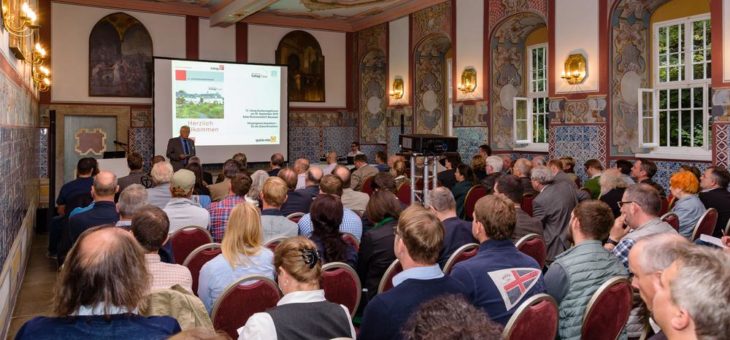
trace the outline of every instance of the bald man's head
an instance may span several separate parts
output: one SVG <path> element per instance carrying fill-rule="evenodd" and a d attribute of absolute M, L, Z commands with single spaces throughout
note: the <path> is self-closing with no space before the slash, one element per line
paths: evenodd
<path fill-rule="evenodd" d="M 293 170 L 290 168 L 284 168 L 279 171 L 278 176 L 279 177 L 285 181 L 289 190 L 293 190 L 296 188 L 297 180 L 297 173 Z"/>
<path fill-rule="evenodd" d="M 322 178 L 323 174 L 323 170 L 319 167 L 315 166 L 316 167 L 312 167 L 307 171 L 306 184 L 308 186 L 315 185 L 319 185 L 320 181 Z"/>
<path fill-rule="evenodd" d="M 306 172 L 309 168 L 309 161 L 305 158 L 300 158 L 295 161 L 294 170 L 297 174 L 301 174 Z"/>
<path fill-rule="evenodd" d="M 95 200 L 109 200 L 110 197 L 113 201 L 113 198 L 118 189 L 117 178 L 115 174 L 111 172 L 107 171 L 102 171 L 95 175 L 92 189 L 92 193 Z"/>
<path fill-rule="evenodd" d="M 332 173 L 333 174 L 341 179 L 343 183 L 343 188 L 349 188 L 350 186 L 350 177 L 351 173 L 349 169 L 346 167 L 339 165 L 341 166 L 336 166 Z"/>

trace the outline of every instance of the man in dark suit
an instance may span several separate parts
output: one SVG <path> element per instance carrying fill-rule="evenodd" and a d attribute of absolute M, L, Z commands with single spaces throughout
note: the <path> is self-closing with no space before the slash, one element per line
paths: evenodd
<path fill-rule="evenodd" d="M 521 183 L 523 190 L 523 194 L 530 194 L 535 195 L 537 193 L 532 186 L 530 176 L 531 171 L 532 167 L 532 162 L 525 158 L 518 158 L 515 162 L 512 168 L 512 174 L 518 177 Z"/>
<path fill-rule="evenodd" d="M 533 201 L 533 216 L 541 221 L 543 225 L 544 237 L 547 247 L 547 261 L 552 262 L 554 258 L 565 250 L 569 248 L 566 229 L 567 228 L 571 213 L 578 201 L 576 193 L 575 184 L 568 181 L 554 181 L 554 176 L 550 169 L 546 167 L 539 166 L 532 169 L 531 177 L 534 189 L 539 193 Z"/>
<path fill-rule="evenodd" d="M 466 244 L 471 243 L 477 243 L 471 231 L 472 224 L 457 217 L 456 212 L 456 205 L 454 197 L 450 190 L 445 187 L 438 187 L 430 192 L 430 208 L 442 223 L 444 228 L 443 246 L 440 252 L 438 260 L 438 264 L 443 268 L 449 258 L 457 249 Z"/>
<path fill-rule="evenodd" d="M 449 152 L 445 154 L 444 167 L 445 165 L 446 170 L 439 172 L 437 176 L 440 185 L 448 188 L 452 189 L 456 183 L 455 170 L 461 162 L 461 158 L 459 153 L 453 152 Z"/>
<path fill-rule="evenodd" d="M 503 175 L 498 178 L 494 188 L 494 193 L 503 194 L 515 204 L 516 222 L 512 236 L 512 240 L 515 242 L 524 236 L 532 233 L 537 234 L 543 237 L 543 227 L 540 220 L 531 216 L 521 208 L 521 203 L 523 195 L 523 188 L 519 178 L 513 175 Z"/>
<path fill-rule="evenodd" d="M 316 167 L 311 167 L 307 170 L 305 180 L 305 187 L 301 189 L 297 189 L 296 191 L 308 196 L 313 200 L 319 195 L 320 191 L 319 184 L 320 186 L 320 181 L 323 175 L 323 172 L 321 168 L 314 166 Z"/>
<path fill-rule="evenodd" d="M 190 127 L 185 125 L 180 128 L 180 135 L 177 137 L 169 139 L 167 147 L 166 155 L 174 169 L 176 171 L 184 167 L 187 163 L 189 157 L 196 155 L 195 144 L 193 140 L 189 138 L 190 132 Z"/>
<path fill-rule="evenodd" d="M 287 199 L 281 207 L 281 211 L 284 216 L 297 212 L 308 213 L 313 199 L 310 194 L 303 192 L 300 190 L 295 190 L 297 181 L 297 175 L 295 171 L 290 168 L 284 168 L 279 171 L 278 176 L 286 182 L 288 188 Z"/>
<path fill-rule="evenodd" d="M 730 174 L 726 169 L 713 166 L 707 168 L 701 176 L 700 185 L 703 191 L 698 194 L 700 199 L 706 208 L 715 208 L 718 212 L 718 217 L 713 236 L 717 237 L 721 237 L 730 217 L 730 193 L 727 189 L 730 179 Z"/>

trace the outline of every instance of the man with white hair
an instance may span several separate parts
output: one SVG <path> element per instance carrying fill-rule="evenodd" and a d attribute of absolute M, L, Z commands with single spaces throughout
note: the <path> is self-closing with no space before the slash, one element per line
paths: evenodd
<path fill-rule="evenodd" d="M 512 174 L 518 177 L 522 185 L 524 194 L 533 194 L 533 195 L 537 193 L 532 186 L 530 176 L 532 168 L 532 164 L 529 159 L 523 158 L 518 158 L 514 163 L 512 170 Z"/>
<path fill-rule="evenodd" d="M 456 203 L 452 192 L 445 187 L 438 187 L 429 192 L 430 198 L 430 209 L 443 224 L 444 230 L 443 246 L 440 252 L 438 260 L 439 266 L 443 267 L 455 250 L 464 245 L 470 243 L 477 243 L 471 231 L 471 223 L 463 220 L 456 216 Z"/>
<path fill-rule="evenodd" d="M 142 207 L 148 204 L 148 197 L 147 190 L 140 184 L 131 184 L 124 189 L 119 196 L 119 199 L 117 203 L 117 209 L 119 212 L 120 218 L 116 225 L 118 227 L 129 229 L 131 226 L 133 215 Z"/>
<path fill-rule="evenodd" d="M 534 156 L 531 161 L 532 163 L 532 167 L 534 168 L 540 166 L 544 166 L 546 165 L 545 158 L 544 156 Z"/>
<path fill-rule="evenodd" d="M 160 208 L 164 208 L 171 198 L 169 182 L 173 174 L 173 166 L 167 162 L 159 162 L 154 164 L 150 173 L 155 187 L 148 188 L 148 200 L 149 204 L 156 206 Z"/>
<path fill-rule="evenodd" d="M 305 188 L 307 186 L 306 181 L 307 172 L 309 169 L 310 164 L 308 159 L 304 158 L 296 159 L 293 169 L 297 175 L 297 183 L 295 189 L 296 190 Z"/>
<path fill-rule="evenodd" d="M 544 229 L 544 237 L 547 248 L 547 259 L 548 263 L 552 262 L 555 257 L 570 247 L 567 237 L 566 229 L 570 220 L 571 213 L 575 207 L 578 201 L 576 197 L 575 189 L 571 183 L 563 181 L 555 182 L 552 172 L 547 167 L 541 166 L 532 169 L 531 176 L 533 188 L 539 193 L 533 201 L 533 216 L 541 221 Z"/>
<path fill-rule="evenodd" d="M 482 178 L 481 184 L 486 187 L 488 195 L 493 193 L 493 189 L 497 179 L 502 174 L 501 172 L 503 168 L 503 160 L 500 156 L 493 155 L 486 158 L 486 163 L 485 170 L 487 175 L 483 180 Z"/>

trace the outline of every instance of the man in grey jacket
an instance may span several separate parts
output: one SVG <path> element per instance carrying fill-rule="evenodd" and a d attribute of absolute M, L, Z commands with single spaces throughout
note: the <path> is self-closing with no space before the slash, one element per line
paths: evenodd
<path fill-rule="evenodd" d="M 547 167 L 539 166 L 532 170 L 531 177 L 533 188 L 539 193 L 533 201 L 533 217 L 541 220 L 544 230 L 543 236 L 547 247 L 547 260 L 550 264 L 557 255 L 568 249 L 569 245 L 566 229 L 569 222 L 571 213 L 578 201 L 576 193 L 575 185 L 566 181 L 555 181 L 553 173 Z"/>

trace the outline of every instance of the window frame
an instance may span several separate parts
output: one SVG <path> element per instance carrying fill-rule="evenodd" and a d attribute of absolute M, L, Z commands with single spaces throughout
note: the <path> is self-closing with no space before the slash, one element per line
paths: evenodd
<path fill-rule="evenodd" d="M 549 80 L 548 73 L 550 65 L 549 62 L 549 56 L 548 43 L 540 43 L 526 46 L 526 63 L 527 65 L 525 95 L 521 97 L 517 96 L 513 98 L 513 140 L 517 145 L 513 149 L 518 151 L 547 152 L 549 145 L 549 123 L 546 124 L 547 129 L 545 139 L 545 143 L 540 143 L 534 142 L 534 120 L 535 118 L 533 101 L 537 98 L 544 98 L 545 102 L 545 107 L 549 108 Z M 533 68 L 532 55 L 533 51 L 544 47 L 543 62 L 544 78 L 537 80 L 538 81 L 543 80 L 545 82 L 543 91 L 534 92 L 532 87 L 535 80 L 533 77 Z M 516 115 L 517 101 L 525 100 L 527 109 L 528 139 L 517 140 L 517 119 Z M 545 114 L 549 114 L 549 110 Z"/>

